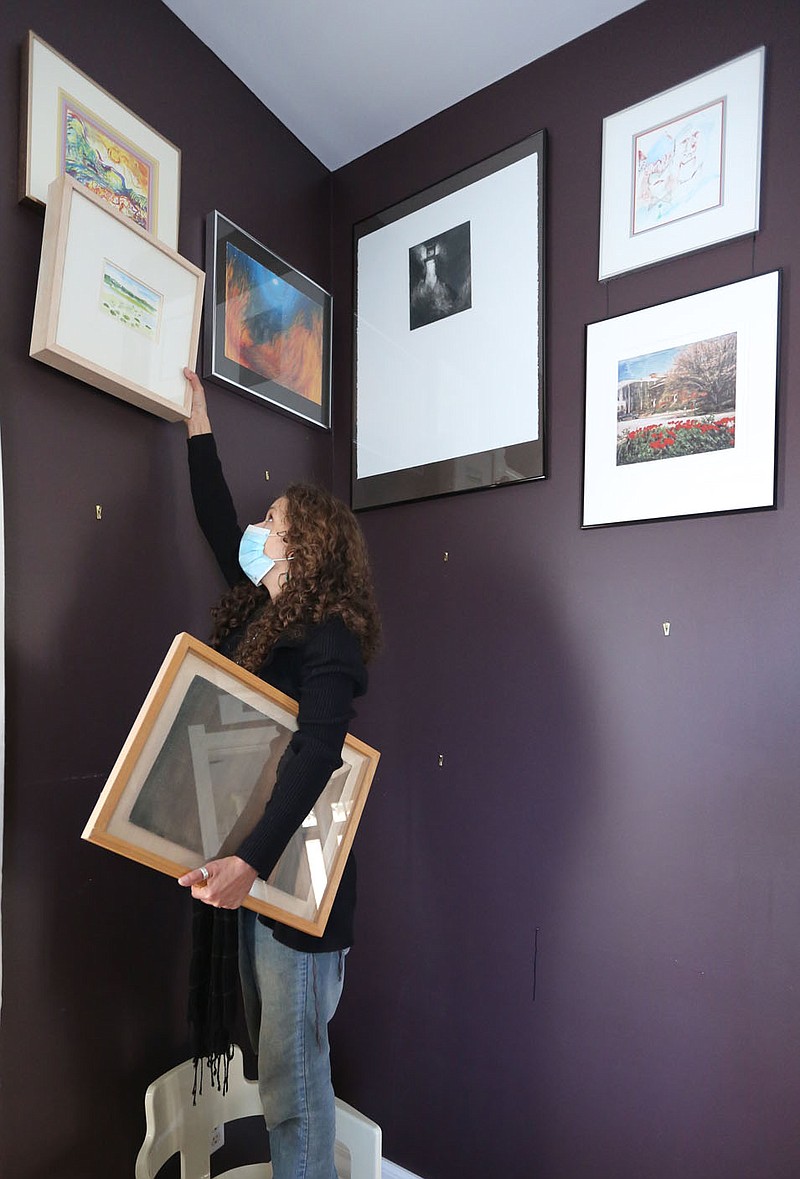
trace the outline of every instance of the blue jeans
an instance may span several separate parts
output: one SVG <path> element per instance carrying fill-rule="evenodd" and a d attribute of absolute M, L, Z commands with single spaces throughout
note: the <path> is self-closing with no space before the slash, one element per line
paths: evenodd
<path fill-rule="evenodd" d="M 271 928 L 258 921 L 255 912 L 241 908 L 239 926 L 239 962 L 248 1032 L 258 1059 L 259 1091 L 269 1134 L 274 1179 L 334 1179 L 335 1107 L 330 1071 L 328 1024 L 336 1009 L 343 988 L 344 952 L 306 953 L 289 948 L 274 939 Z"/>

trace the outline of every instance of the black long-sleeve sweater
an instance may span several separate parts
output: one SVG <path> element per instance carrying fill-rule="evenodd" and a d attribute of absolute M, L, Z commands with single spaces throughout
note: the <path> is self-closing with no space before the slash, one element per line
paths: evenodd
<path fill-rule="evenodd" d="M 290 839 L 312 809 L 332 773 L 341 765 L 341 750 L 353 712 L 352 700 L 366 690 L 367 676 L 357 638 L 337 616 L 307 628 L 302 638 L 278 638 L 257 675 L 299 703 L 298 728 L 290 743 L 291 756 L 283 758 L 276 784 L 261 820 L 236 853 L 258 871 L 260 877 L 267 879 Z M 229 586 L 237 583 L 243 576 L 237 557 L 242 533 L 218 457 L 213 434 L 204 434 L 188 439 L 191 488 L 197 518 Z M 323 936 L 318 938 L 262 917 L 280 942 L 299 950 L 317 952 L 344 949 L 352 944 L 356 888 L 355 860 L 350 855 Z M 228 637 L 221 653 L 230 655 L 241 636 L 238 632 Z"/>

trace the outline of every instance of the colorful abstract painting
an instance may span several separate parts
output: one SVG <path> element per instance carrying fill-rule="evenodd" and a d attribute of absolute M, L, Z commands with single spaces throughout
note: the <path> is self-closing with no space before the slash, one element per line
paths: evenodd
<path fill-rule="evenodd" d="M 634 140 L 635 174 L 633 201 L 633 235 L 721 205 L 723 197 L 722 160 L 725 102 L 720 100 L 699 109 L 685 114 L 672 121 L 638 134 Z"/>
<path fill-rule="evenodd" d="M 122 325 L 152 340 L 157 340 L 163 300 L 163 296 L 106 259 L 104 263 L 100 304 L 103 311 Z"/>
<path fill-rule="evenodd" d="M 153 205 L 158 163 L 139 151 L 60 90 L 61 114 L 61 169 L 150 233 L 156 231 L 156 211 Z"/>
<path fill-rule="evenodd" d="M 227 241 L 225 256 L 225 333 L 224 352 L 227 359 L 319 405 L 322 401 L 324 311 L 319 304 L 246 253 Z"/>

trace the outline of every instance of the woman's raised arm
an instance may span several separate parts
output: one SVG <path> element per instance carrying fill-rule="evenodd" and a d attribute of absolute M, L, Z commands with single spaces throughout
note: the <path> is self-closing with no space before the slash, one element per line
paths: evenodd
<path fill-rule="evenodd" d="M 189 438 L 201 434 L 208 434 L 213 432 L 208 414 L 205 392 L 198 375 L 187 367 L 183 371 L 186 378 L 190 383 L 192 391 L 191 415 L 186 424 Z"/>

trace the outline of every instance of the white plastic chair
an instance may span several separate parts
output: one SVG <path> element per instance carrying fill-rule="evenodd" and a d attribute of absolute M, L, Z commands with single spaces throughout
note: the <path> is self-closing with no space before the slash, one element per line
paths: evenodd
<path fill-rule="evenodd" d="M 210 1179 L 211 1137 L 216 1128 L 242 1118 L 263 1114 L 256 1082 L 244 1077 L 242 1052 L 237 1046 L 230 1064 L 228 1090 L 224 1096 L 207 1080 L 195 1106 L 191 1101 L 194 1075 L 193 1061 L 189 1060 L 167 1072 L 149 1085 L 145 1095 L 146 1135 L 136 1160 L 135 1179 L 155 1179 L 160 1169 L 176 1152 L 180 1153 L 181 1179 Z M 336 1166 L 340 1179 L 380 1179 L 382 1139 L 380 1127 L 350 1106 L 336 1098 Z M 272 1169 L 268 1161 L 232 1169 L 220 1174 L 216 1179 L 272 1179 Z"/>

